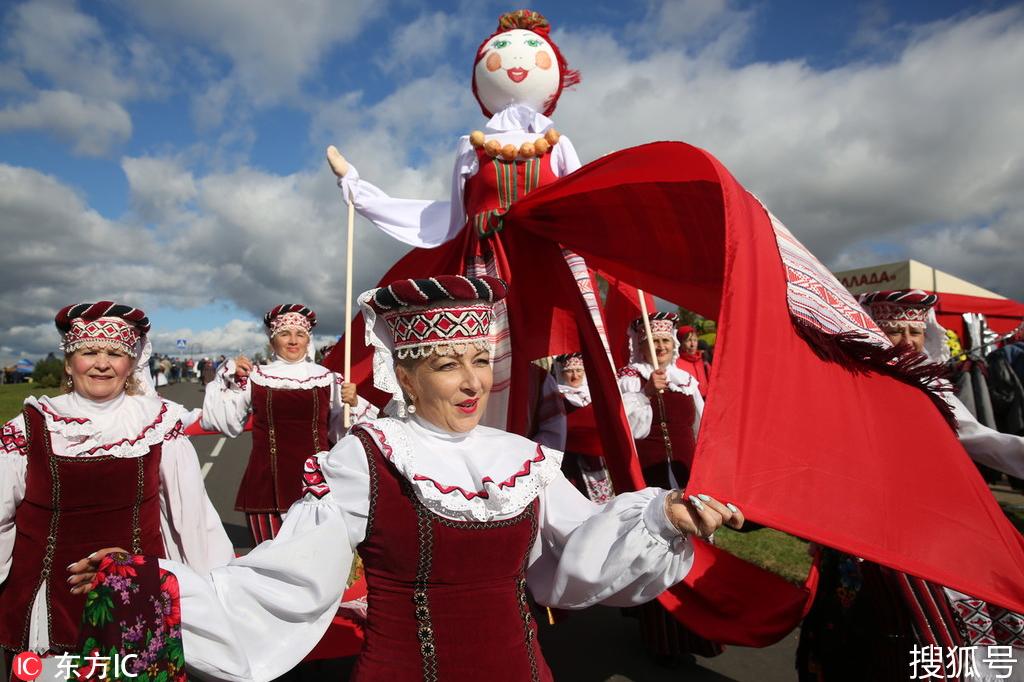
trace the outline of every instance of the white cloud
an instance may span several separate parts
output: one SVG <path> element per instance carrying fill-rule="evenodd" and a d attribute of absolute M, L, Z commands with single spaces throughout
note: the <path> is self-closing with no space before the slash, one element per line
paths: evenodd
<path fill-rule="evenodd" d="M 176 346 L 177 339 L 186 339 L 190 350 L 195 356 L 216 357 L 222 354 L 230 358 L 242 354 L 251 358 L 257 354 L 267 355 L 268 340 L 262 320 L 247 320 L 234 319 L 214 328 L 198 331 L 187 327 L 170 330 L 155 330 L 150 335 L 155 352 L 162 355 L 185 355 Z M 313 334 L 314 347 L 319 348 L 334 343 L 338 337 L 334 335 Z"/>
<path fill-rule="evenodd" d="M 121 101 L 162 93 L 169 72 L 157 49 L 149 42 L 137 35 L 118 41 L 111 40 L 95 18 L 79 11 L 74 0 L 29 0 L 13 7 L 6 18 L 4 45 L 15 63 L 27 72 L 39 75 L 58 88 L 88 95 L 93 98 Z"/>
<path fill-rule="evenodd" d="M 879 252 L 865 243 L 908 245 L 905 230 L 916 225 L 980 225 L 1005 211 L 1005 220 L 1018 228 L 1002 227 L 1002 234 L 1020 234 L 1017 188 L 1024 182 L 1024 150 L 1011 142 L 1024 134 L 1024 90 L 1015 86 L 1024 68 L 1024 15 L 1018 9 L 929 26 L 917 32 L 892 63 L 856 64 L 820 72 L 799 61 L 728 66 L 718 56 L 661 49 L 635 60 L 609 33 L 568 34 L 560 43 L 571 64 L 582 69 L 585 82 L 575 91 L 564 94 L 555 117 L 561 130 L 569 134 L 585 159 L 638 143 L 660 139 L 681 139 L 714 152 L 749 190 L 755 191 L 825 262 L 836 262 L 852 249 L 864 253 Z M 953 271 L 985 285 L 994 278 L 981 257 L 955 251 L 947 257 Z M 1005 293 L 1024 295 L 1024 282 L 1016 280 Z M 960 240 L 957 248 L 982 249 L 974 240 Z"/>
<path fill-rule="evenodd" d="M 749 35 L 755 15 L 754 10 L 739 10 L 728 0 L 647 0 L 644 16 L 640 20 L 625 27 L 626 42 L 622 45 L 641 53 L 660 47 L 668 47 L 672 50 L 690 54 L 702 53 L 724 61 L 730 61 L 740 49 Z"/>
<path fill-rule="evenodd" d="M 392 31 L 388 47 L 373 59 L 384 73 L 394 73 L 407 69 L 421 72 L 427 68 L 432 69 L 449 57 L 453 47 L 464 43 L 466 35 L 464 18 L 457 18 L 440 11 L 421 15 L 415 20 Z"/>
<path fill-rule="evenodd" d="M 827 264 L 849 267 L 911 256 L 1008 295 L 1024 297 L 1015 257 L 1024 242 L 1024 152 L 1016 142 L 1024 133 L 1024 91 L 1016 85 L 1024 68 L 1024 12 L 1015 9 L 921 27 L 887 60 L 822 70 L 801 61 L 737 64 L 746 43 L 737 39 L 751 24 L 730 27 L 731 5 L 651 5 L 645 21 L 666 18 L 666 42 L 652 42 L 639 54 L 624 32 L 563 30 L 555 37 L 570 63 L 583 71 L 584 83 L 564 95 L 554 118 L 587 161 L 617 149 L 657 139 L 681 139 L 711 151 Z M 326 337 L 341 330 L 344 286 L 344 205 L 325 163 L 318 158 L 303 172 L 281 175 L 253 168 L 246 158 L 198 158 L 194 152 L 122 158 L 134 214 L 119 222 L 99 217 L 72 190 L 52 178 L 24 169 L 0 165 L 0 227 L 16 246 L 0 254 L 0 286 L 19 293 L 18 301 L 0 302 L 0 314 L 25 323 L 0 335 L 0 347 L 53 347 L 49 321 L 56 309 L 70 301 L 103 295 L 189 308 L 227 300 L 253 316 L 207 332 L 187 330 L 229 348 L 258 342 L 260 314 L 279 301 L 301 301 L 317 309 Z M 473 43 L 466 48 L 465 72 L 444 65 L 401 79 L 394 91 L 373 103 L 356 91 L 308 108 L 314 113 L 308 138 L 318 147 L 333 141 L 367 179 L 397 197 L 447 199 L 455 139 L 483 123 L 466 81 Z M 356 291 L 370 287 L 405 249 L 361 219 L 357 226 Z M 325 48 L 346 39 L 325 29 L 302 58 L 263 56 L 276 62 L 268 97 L 286 92 L 310 73 Z M 227 28 L 216 7 L 164 4 L 143 9 L 150 22 L 165 18 L 173 31 L 186 31 L 184 17 L 209 19 L 220 29 L 194 26 L 193 38 L 210 43 Z M 236 97 L 217 93 L 237 87 L 244 69 L 255 75 L 260 61 L 240 48 L 224 46 L 237 73 L 204 91 L 209 110 L 193 109 L 196 119 L 217 127 L 216 110 Z M 256 141 L 244 126 L 217 147 L 241 155 Z M 244 17 L 238 33 L 250 39 L 261 34 Z M 282 35 L 305 35 L 306 29 L 285 23 Z M 158 227 L 151 231 L 130 223 L 136 216 Z M 155 319 L 157 333 L 175 338 L 183 330 L 164 331 Z M 673 31 L 686 49 L 668 40 Z M 198 167 L 229 169 L 203 174 Z"/>
<path fill-rule="evenodd" d="M 121 3 L 153 30 L 183 37 L 229 59 L 233 77 L 250 99 L 258 103 L 271 103 L 299 93 L 302 82 L 310 75 L 330 49 L 355 37 L 368 20 L 385 9 L 386 3 L 361 0 L 339 3 L 328 0 L 305 0 L 289 2 L 274 0 L 222 0 L 218 2 L 203 0 L 180 0 L 176 2 Z"/>
<path fill-rule="evenodd" d="M 128 101 L 163 95 L 166 91 L 170 70 L 161 53 L 151 42 L 136 34 L 113 41 L 95 18 L 80 11 L 73 0 L 30 0 L 13 6 L 3 17 L 4 29 L 2 43 L 7 59 L 0 66 L 0 92 L 17 93 L 19 98 L 9 100 L 0 114 L 0 131 L 23 130 L 45 130 L 70 143 L 76 155 L 101 156 L 132 136 L 132 120 L 123 104 Z"/>
<path fill-rule="evenodd" d="M 193 176 L 177 161 L 172 159 L 144 157 L 136 158 L 126 157 L 120 162 L 128 180 L 132 205 L 143 219 L 149 222 L 173 224 L 184 218 L 183 214 L 189 203 L 197 196 L 197 190 Z"/>
<path fill-rule="evenodd" d="M 33 101 L 6 107 L 0 111 L 0 132 L 24 130 L 43 130 L 50 131 L 71 144 L 75 153 L 90 156 L 102 156 L 112 148 L 130 138 L 132 131 L 131 117 L 125 109 L 113 101 L 91 100 L 74 93 L 63 91 L 41 91 Z"/>

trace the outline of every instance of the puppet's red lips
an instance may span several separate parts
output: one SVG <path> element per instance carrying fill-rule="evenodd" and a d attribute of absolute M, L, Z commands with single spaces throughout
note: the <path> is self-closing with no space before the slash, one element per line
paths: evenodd
<path fill-rule="evenodd" d="M 507 72 L 508 77 L 513 81 L 517 83 L 521 82 L 527 77 L 529 73 L 527 70 L 517 67 L 512 69 L 508 69 Z"/>

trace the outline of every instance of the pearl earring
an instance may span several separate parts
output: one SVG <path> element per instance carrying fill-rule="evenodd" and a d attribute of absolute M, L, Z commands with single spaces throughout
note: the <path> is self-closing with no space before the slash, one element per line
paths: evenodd
<path fill-rule="evenodd" d="M 414 402 L 414 397 L 410 396 L 409 400 L 409 404 L 407 408 L 407 410 L 410 414 L 414 414 L 416 412 L 416 408 Z"/>
<path fill-rule="evenodd" d="M 66 384 L 68 388 L 73 388 L 73 380 L 69 375 L 66 380 Z"/>

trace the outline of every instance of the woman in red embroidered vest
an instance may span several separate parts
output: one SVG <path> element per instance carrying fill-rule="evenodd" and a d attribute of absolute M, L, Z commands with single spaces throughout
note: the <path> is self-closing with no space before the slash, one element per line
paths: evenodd
<path fill-rule="evenodd" d="M 393 395 L 389 418 L 359 424 L 330 451 L 309 459 L 305 498 L 290 509 L 278 537 L 206 578 L 172 562 L 161 561 L 180 581 L 183 640 L 188 666 L 207 677 L 232 680 L 270 680 L 288 670 L 316 643 L 334 615 L 354 549 L 362 556 L 370 596 L 366 639 L 353 679 L 397 681 L 483 679 L 499 682 L 552 680 L 538 645 L 526 591 L 543 605 L 580 609 L 594 604 L 629 605 L 648 601 L 685 576 L 692 562 L 691 532 L 706 536 L 723 524 L 742 525 L 740 511 L 705 496 L 682 500 L 680 492 L 651 488 L 623 494 L 605 506 L 582 497 L 559 472 L 561 454 L 524 438 L 477 424 L 489 397 L 492 306 L 505 295 L 505 284 L 494 278 L 441 277 L 402 281 L 361 295 L 369 342 L 375 347 L 375 386 Z"/>
<path fill-rule="evenodd" d="M 655 371 L 651 363 L 642 318 L 634 319 L 629 331 L 630 364 L 618 371 L 618 380 L 628 420 L 635 440 L 646 483 L 666 487 L 685 486 L 688 478 L 704 403 L 694 377 L 674 364 L 679 355 L 675 332 L 677 315 L 657 312 L 649 315 L 658 367 Z"/>
<path fill-rule="evenodd" d="M 628 332 L 631 363 L 617 372 L 625 410 L 634 438 L 645 482 L 649 485 L 663 487 L 686 487 L 689 477 L 704 403 L 695 378 L 675 364 L 679 355 L 676 333 L 677 316 L 673 313 L 654 312 L 648 315 L 656 357 L 657 369 L 653 367 L 642 317 L 633 321 Z M 648 603 L 638 610 L 642 636 L 649 652 L 661 663 L 674 666 L 691 660 L 693 653 L 709 657 L 722 653 L 721 645 L 701 638 L 683 626 L 667 611 L 657 603 Z"/>
<path fill-rule="evenodd" d="M 570 353 L 556 357 L 556 370 L 558 378 L 558 388 L 564 401 L 567 418 L 566 450 L 562 467 L 563 473 L 584 494 L 595 502 L 604 503 L 610 500 L 614 495 L 609 474 L 602 456 L 602 448 L 597 432 L 582 353 Z"/>
<path fill-rule="evenodd" d="M 242 433 L 251 412 L 253 419 L 251 455 L 236 498 L 236 509 L 246 513 L 254 545 L 274 537 L 280 528 L 282 516 L 301 495 L 302 465 L 310 454 L 330 448 L 344 433 L 343 416 L 344 404 L 350 404 L 352 421 L 376 417 L 376 408 L 357 397 L 355 384 L 345 383 L 341 376 L 312 361 L 311 331 L 318 321 L 315 312 L 302 304 L 281 304 L 266 313 L 264 322 L 274 353 L 274 359 L 267 365 L 254 365 L 245 355 L 222 364 L 216 380 L 206 387 L 202 418 L 203 427 L 235 438 Z"/>
<path fill-rule="evenodd" d="M 64 567 L 101 547 L 119 545 L 140 553 L 183 561 L 201 574 L 232 559 L 233 548 L 205 491 L 196 453 L 182 430 L 195 419 L 182 406 L 144 393 L 137 361 L 150 325 L 142 310 L 105 301 L 67 306 L 55 316 L 65 355 L 65 393 L 57 397 L 27 398 L 22 415 L 6 423 L 0 433 L 0 645 L 9 652 L 29 651 L 58 653 L 75 650 L 85 596 L 71 593 Z"/>

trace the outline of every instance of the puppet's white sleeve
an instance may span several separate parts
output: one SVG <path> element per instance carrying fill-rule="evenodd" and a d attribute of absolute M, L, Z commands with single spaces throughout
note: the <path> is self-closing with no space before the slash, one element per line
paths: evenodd
<path fill-rule="evenodd" d="M 384 232 L 399 241 L 414 247 L 433 248 L 451 240 L 465 225 L 465 215 L 463 205 L 463 187 L 467 177 L 476 171 L 476 155 L 466 136 L 459 141 L 452 177 L 451 196 L 450 201 L 437 201 L 413 199 L 403 199 L 391 197 L 378 187 L 360 177 L 358 170 L 350 164 L 348 172 L 338 182 L 344 197 L 352 197 L 357 211 Z"/>
<path fill-rule="evenodd" d="M 581 167 L 581 163 L 577 153 L 568 136 L 562 135 L 559 140 L 558 144 L 554 147 L 552 163 L 555 174 L 560 177 L 570 174 Z"/>

